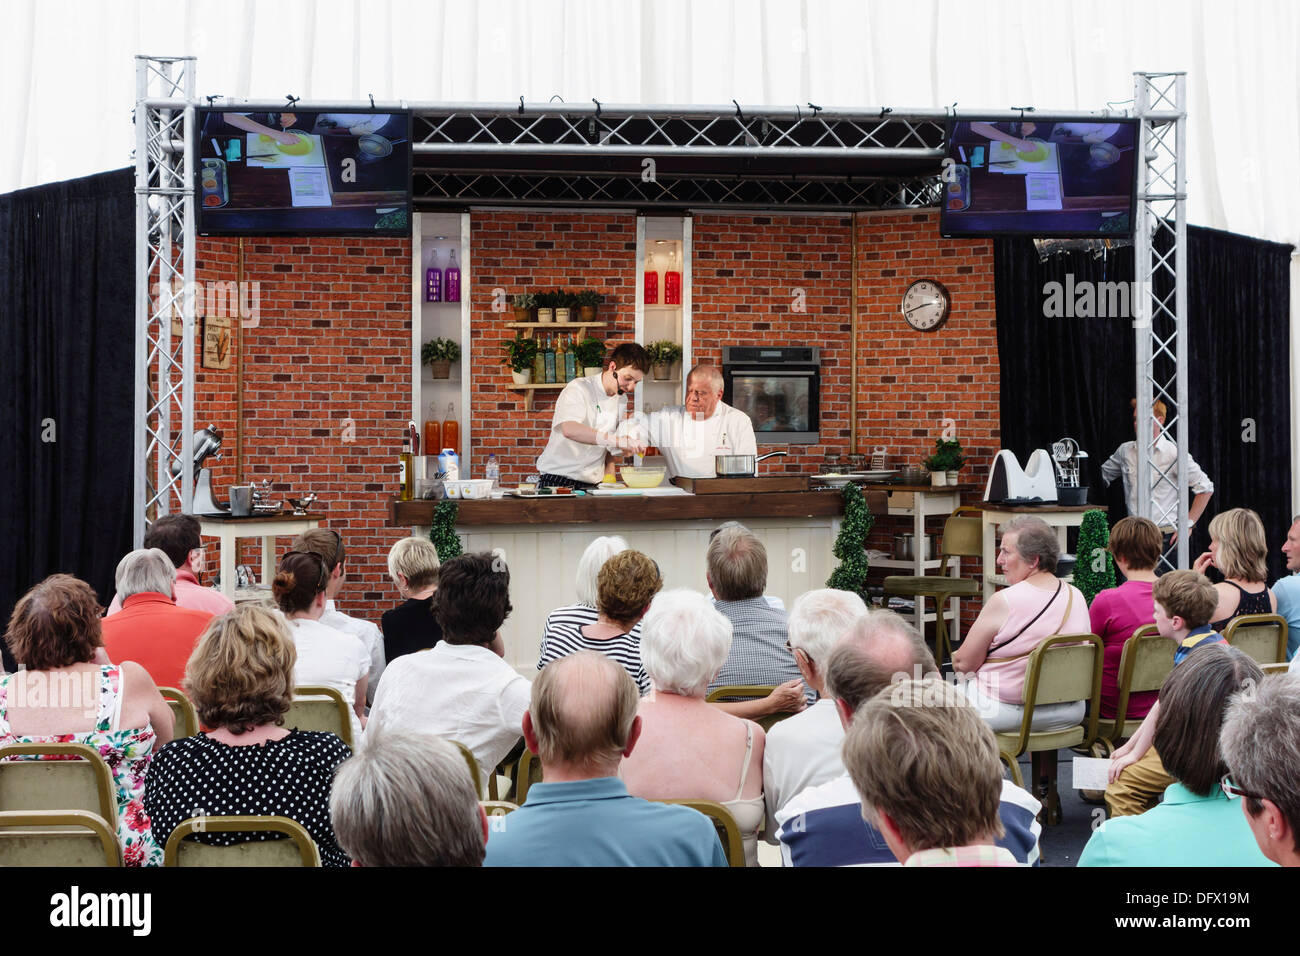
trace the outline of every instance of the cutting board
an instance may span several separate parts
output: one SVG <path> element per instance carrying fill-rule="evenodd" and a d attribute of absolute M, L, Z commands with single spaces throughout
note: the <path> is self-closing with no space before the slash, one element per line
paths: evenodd
<path fill-rule="evenodd" d="M 695 495 L 733 493 L 805 492 L 810 490 L 809 477 L 800 475 L 736 478 L 694 478 L 678 477 L 673 479 L 673 483 Z"/>

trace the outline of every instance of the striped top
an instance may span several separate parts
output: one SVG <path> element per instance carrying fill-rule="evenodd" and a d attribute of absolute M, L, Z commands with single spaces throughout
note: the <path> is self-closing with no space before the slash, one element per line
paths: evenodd
<path fill-rule="evenodd" d="M 588 638 L 582 632 L 583 626 L 597 623 L 598 615 L 596 609 L 583 605 L 573 605 L 556 609 L 548 616 L 542 640 L 537 667 L 539 671 L 551 662 L 581 650 L 592 650 L 614 659 L 626 670 L 636 683 L 641 696 L 647 695 L 652 687 L 641 660 L 640 645 L 641 625 L 639 621 L 628 633 L 605 639 Z"/>

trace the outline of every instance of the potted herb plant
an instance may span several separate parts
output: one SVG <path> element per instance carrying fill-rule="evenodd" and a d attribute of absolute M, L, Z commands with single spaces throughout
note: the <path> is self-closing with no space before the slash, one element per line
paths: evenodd
<path fill-rule="evenodd" d="M 652 367 L 652 376 L 654 380 L 667 380 L 671 377 L 673 364 L 681 360 L 683 352 L 681 346 L 674 342 L 667 340 L 660 340 L 649 344 L 646 348 Z"/>
<path fill-rule="evenodd" d="M 575 294 L 576 304 L 579 311 L 579 321 L 589 322 L 594 320 L 597 308 L 604 298 L 602 294 L 590 289 L 584 289 Z"/>
<path fill-rule="evenodd" d="M 429 366 L 434 379 L 449 379 L 451 362 L 459 361 L 461 354 L 461 350 L 458 343 L 450 339 L 437 338 L 424 343 L 422 347 L 422 363 Z"/>
<path fill-rule="evenodd" d="M 592 336 L 587 336 L 577 345 L 575 350 L 576 360 L 583 366 L 585 375 L 589 377 L 599 376 L 603 369 L 603 364 L 606 352 L 605 343 L 601 340 Z"/>
<path fill-rule="evenodd" d="M 512 306 L 516 322 L 529 322 L 531 315 L 531 311 L 535 308 L 537 304 L 535 295 L 531 293 L 522 293 L 512 296 Z"/>
<path fill-rule="evenodd" d="M 535 295 L 535 299 L 537 312 L 537 321 L 540 323 L 550 323 L 554 321 L 555 295 L 550 292 L 543 292 Z"/>
<path fill-rule="evenodd" d="M 923 465 L 930 473 L 931 486 L 941 487 L 946 485 L 946 459 L 937 452 L 924 459 Z"/>
<path fill-rule="evenodd" d="M 576 296 L 568 291 L 557 289 L 554 294 L 555 298 L 555 323 L 570 323 L 572 311 L 575 304 Z"/>
<path fill-rule="evenodd" d="M 533 363 L 538 351 L 537 339 L 517 335 L 514 339 L 505 341 L 502 345 L 507 354 L 502 363 L 510 367 L 514 383 L 518 385 L 531 384 Z"/>
<path fill-rule="evenodd" d="M 958 481 L 958 472 L 965 463 L 967 459 L 963 456 L 960 442 L 956 439 L 941 439 L 936 440 L 936 454 L 943 459 L 944 471 L 946 472 L 947 484 L 956 485 Z"/>

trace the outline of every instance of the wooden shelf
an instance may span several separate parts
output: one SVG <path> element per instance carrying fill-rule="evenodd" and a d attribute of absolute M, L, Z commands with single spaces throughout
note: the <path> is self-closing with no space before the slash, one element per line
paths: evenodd
<path fill-rule="evenodd" d="M 595 320 L 588 322 L 549 322 L 545 323 L 537 322 L 514 322 L 506 323 L 506 327 L 510 328 L 545 329 L 559 329 L 605 327 L 609 322 Z"/>
<path fill-rule="evenodd" d="M 520 391 L 525 393 L 525 411 L 531 411 L 533 407 L 533 395 L 538 390 L 547 390 L 562 389 L 567 386 L 570 382 L 556 383 L 547 383 L 518 385 L 512 382 L 508 387 L 508 390 L 515 391 Z"/>

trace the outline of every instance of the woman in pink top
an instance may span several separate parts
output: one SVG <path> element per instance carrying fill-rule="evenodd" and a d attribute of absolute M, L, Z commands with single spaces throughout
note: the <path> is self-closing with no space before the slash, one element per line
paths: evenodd
<path fill-rule="evenodd" d="M 1154 624 L 1152 588 L 1157 578 L 1154 570 L 1162 552 L 1162 535 L 1157 525 L 1148 518 L 1127 517 L 1120 520 L 1111 531 L 1109 550 L 1126 581 L 1118 587 L 1104 590 L 1096 595 L 1090 608 L 1091 629 L 1105 644 L 1101 693 L 1100 717 L 1115 718 L 1118 701 L 1118 673 L 1124 644 L 1140 626 Z M 1125 719 L 1144 718 L 1158 698 L 1158 690 L 1131 694 Z"/>
<path fill-rule="evenodd" d="M 1087 602 L 1076 588 L 1055 577 L 1060 552 L 1056 534 L 1042 519 L 1023 515 L 1006 524 L 996 562 L 1011 586 L 991 596 L 952 659 L 957 672 L 976 675 L 965 683 L 967 694 L 996 733 L 1018 730 L 1023 718 L 1022 688 L 1030 654 L 1043 640 L 1054 635 L 1090 633 L 1090 625 Z M 1084 702 L 1035 707 L 1033 726 L 1035 731 L 1067 727 L 1079 722 L 1084 714 Z"/>

